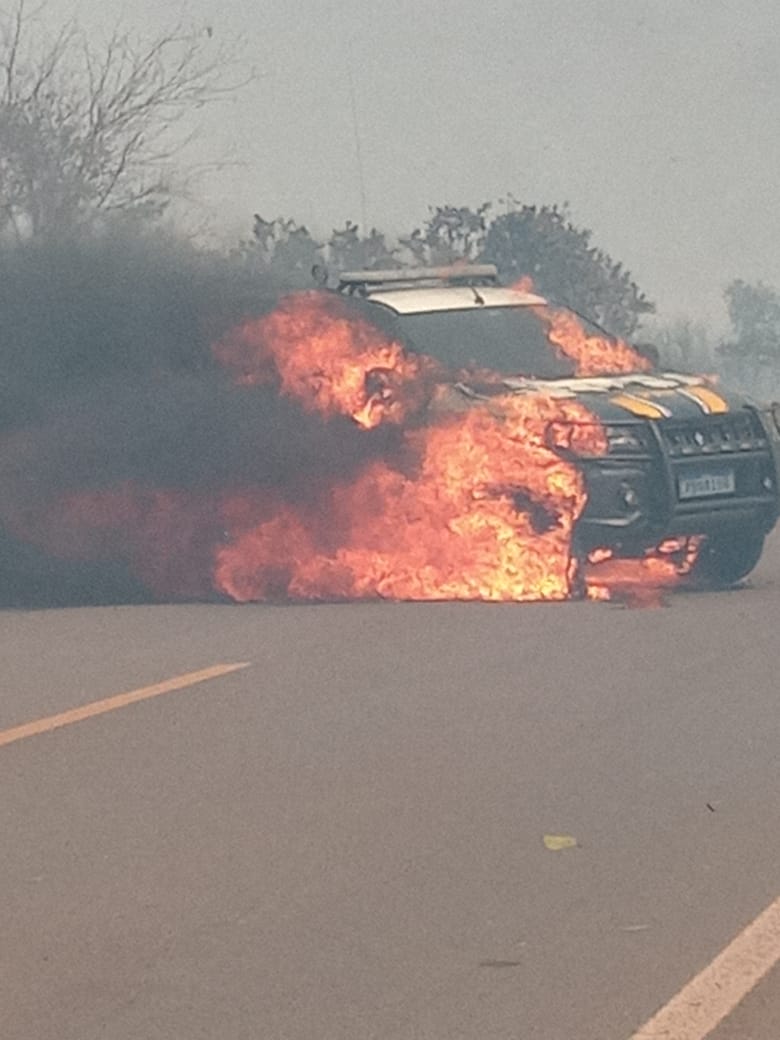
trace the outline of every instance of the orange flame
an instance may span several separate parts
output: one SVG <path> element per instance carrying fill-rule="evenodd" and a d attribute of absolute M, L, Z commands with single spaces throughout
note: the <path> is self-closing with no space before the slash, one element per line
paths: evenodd
<path fill-rule="evenodd" d="M 576 376 L 584 377 L 638 373 L 651 371 L 652 363 L 640 354 L 629 344 L 623 340 L 605 335 L 587 334 L 582 323 L 574 313 L 546 306 L 537 306 L 533 310 L 546 327 L 548 339 L 560 354 L 574 363 Z M 532 293 L 536 291 L 532 277 L 524 275 L 513 286 L 514 291 Z"/>
<path fill-rule="evenodd" d="M 370 437 L 367 431 L 386 424 L 395 428 L 392 451 L 378 459 L 374 456 L 352 475 L 307 487 L 305 499 L 282 488 L 247 487 L 200 493 L 147 489 L 135 484 L 66 496 L 36 521 L 35 540 L 66 557 L 124 559 L 151 591 L 161 598 L 201 598 L 215 592 L 237 601 L 352 599 L 529 601 L 566 599 L 585 587 L 591 598 L 605 598 L 635 588 L 666 588 L 677 581 L 692 561 L 690 544 L 669 546 L 636 561 L 616 560 L 609 550 L 593 552 L 582 573 L 573 551 L 573 534 L 588 497 L 578 457 L 604 454 L 608 448 L 602 424 L 580 401 L 538 393 L 467 396 L 429 359 L 412 355 L 330 293 L 312 292 L 287 296 L 271 314 L 240 326 L 214 346 L 215 357 L 242 383 L 270 385 L 325 421 L 343 415 L 356 422 L 355 438 Z M 642 365 L 627 345 L 587 336 L 561 316 L 544 308 L 552 342 L 577 361 L 580 374 Z"/>
<path fill-rule="evenodd" d="M 703 540 L 700 536 L 687 538 L 670 539 L 638 558 L 618 558 L 608 549 L 596 549 L 589 554 L 586 569 L 587 594 L 590 599 L 599 600 L 620 599 L 632 605 L 647 606 L 661 606 L 666 591 L 679 585 L 682 580 L 691 573 L 700 552 Z"/>
<path fill-rule="evenodd" d="M 408 446 L 417 463 L 412 473 L 403 473 L 382 462 L 372 464 L 355 481 L 333 488 L 309 513 L 287 507 L 253 529 L 240 531 L 217 552 L 216 587 L 237 601 L 260 600 L 279 595 L 299 599 L 350 599 L 372 597 L 399 599 L 557 600 L 570 597 L 576 575 L 571 553 L 572 532 L 586 502 L 583 478 L 575 465 L 558 454 L 562 447 L 595 453 L 606 447 L 601 427 L 579 403 L 542 397 L 508 397 L 458 414 L 442 399 L 456 392 L 442 388 L 438 395 L 439 418 L 436 425 L 409 433 Z"/>
<path fill-rule="evenodd" d="M 385 336 L 374 326 L 351 313 L 340 297 L 316 290 L 287 296 L 268 316 L 242 324 L 214 347 L 216 358 L 245 384 L 276 384 L 284 395 L 295 398 L 305 409 L 327 416 L 339 414 L 349 416 L 363 428 L 372 428 L 384 422 L 401 423 L 424 404 L 426 393 L 425 371 L 434 367 L 421 358 L 407 354 L 401 344 Z"/>
<path fill-rule="evenodd" d="M 600 423 L 581 403 L 538 395 L 503 395 L 479 402 L 463 398 L 441 383 L 433 394 L 425 386 L 435 372 L 433 362 L 407 356 L 400 344 L 386 340 L 376 328 L 349 315 L 341 302 L 313 292 L 289 296 L 272 315 L 239 330 L 216 348 L 217 357 L 246 381 L 278 378 L 281 390 L 324 414 L 345 413 L 367 428 L 385 422 L 402 423 L 427 401 L 426 425 L 405 432 L 407 455 L 417 461 L 411 474 L 377 461 L 349 483 L 332 486 L 322 499 L 306 510 L 285 505 L 253 527 L 240 523 L 216 554 L 215 584 L 224 594 L 241 601 L 273 597 L 516 600 L 569 598 L 577 578 L 571 547 L 574 528 L 587 502 L 583 478 L 571 456 L 604 454 L 608 446 Z M 554 346 L 577 364 L 578 375 L 645 370 L 650 364 L 624 342 L 586 335 L 574 316 L 542 306 L 536 309 Z M 603 562 L 597 573 L 592 563 L 587 576 L 590 597 L 603 598 L 631 584 L 664 587 L 679 579 L 679 565 L 667 558 Z M 377 371 L 383 372 L 381 393 L 374 393 L 369 378 Z M 531 292 L 533 282 L 525 277 L 514 288 Z"/>
<path fill-rule="evenodd" d="M 539 308 L 547 327 L 548 338 L 561 354 L 574 362 L 576 366 L 576 375 L 584 377 L 592 376 L 625 374 L 650 371 L 652 364 L 625 341 L 618 339 L 612 340 L 606 336 L 588 335 L 575 315 L 565 311 L 555 311 L 548 308 Z"/>
<path fill-rule="evenodd" d="M 302 598 L 484 599 L 489 600 L 563 599 L 570 595 L 575 574 L 571 553 L 572 531 L 586 503 L 583 476 L 565 452 L 596 454 L 607 449 L 601 424 L 580 403 L 541 396 L 504 396 L 479 403 L 463 398 L 454 388 L 432 382 L 436 367 L 426 359 L 412 357 L 372 325 L 354 317 L 340 299 L 315 292 L 290 296 L 269 317 L 245 325 L 217 346 L 215 355 L 244 381 L 277 381 L 282 391 L 323 414 L 347 414 L 366 429 L 385 422 L 402 423 L 427 403 L 425 424 L 405 431 L 406 470 L 376 461 L 349 482 L 333 486 L 305 509 L 286 504 L 255 526 L 236 525 L 216 554 L 215 585 L 224 593 L 240 601 L 280 596 Z M 372 381 L 381 372 L 379 392 Z"/>

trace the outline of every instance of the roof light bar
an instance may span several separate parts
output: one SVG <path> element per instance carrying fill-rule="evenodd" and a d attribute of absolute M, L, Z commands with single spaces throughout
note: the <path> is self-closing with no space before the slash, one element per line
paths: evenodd
<path fill-rule="evenodd" d="M 483 284 L 498 283 L 498 270 L 494 264 L 474 264 L 427 268 L 408 268 L 381 270 L 368 270 L 345 272 L 339 275 L 339 288 L 398 284 L 403 283 L 436 282 L 440 283 L 469 285 L 474 283 Z"/>

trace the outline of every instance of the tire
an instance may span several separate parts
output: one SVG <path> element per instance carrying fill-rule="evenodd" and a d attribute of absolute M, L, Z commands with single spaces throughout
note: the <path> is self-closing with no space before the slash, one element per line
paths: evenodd
<path fill-rule="evenodd" d="M 758 563 L 763 552 L 765 537 L 762 532 L 748 530 L 742 535 L 736 532 L 708 537 L 703 546 L 690 575 L 690 581 L 695 587 L 706 588 L 728 588 L 737 584 L 750 574 Z"/>

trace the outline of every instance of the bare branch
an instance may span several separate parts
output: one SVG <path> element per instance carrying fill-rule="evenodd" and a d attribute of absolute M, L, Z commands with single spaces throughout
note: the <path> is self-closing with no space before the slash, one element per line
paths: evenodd
<path fill-rule="evenodd" d="M 3 63 L 5 79 L 4 101 L 12 102 L 14 95 L 14 81 L 16 65 L 18 60 L 20 43 L 23 29 L 25 0 L 19 0 L 12 16 L 12 25 L 11 34 L 6 45 L 7 55 Z"/>
<path fill-rule="evenodd" d="M 225 47 L 214 49 L 205 35 L 178 26 L 154 39 L 139 42 L 117 28 L 101 48 L 90 45 L 74 23 L 67 23 L 46 43 L 30 47 L 33 15 L 25 11 L 25 0 L 19 0 L 0 40 L 0 232 L 12 220 L 36 233 L 74 221 L 79 222 L 102 210 L 162 207 L 171 193 L 167 166 L 193 136 L 192 122 L 183 119 L 204 106 L 230 95 L 251 79 L 231 74 L 237 65 Z"/>

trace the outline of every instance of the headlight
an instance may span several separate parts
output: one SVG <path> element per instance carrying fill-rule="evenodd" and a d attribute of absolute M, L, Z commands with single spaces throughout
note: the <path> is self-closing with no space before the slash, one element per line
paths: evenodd
<path fill-rule="evenodd" d="M 626 425 L 607 425 L 605 428 L 610 454 L 628 454 L 632 455 L 647 454 L 649 450 L 648 432 L 640 425 Z"/>

